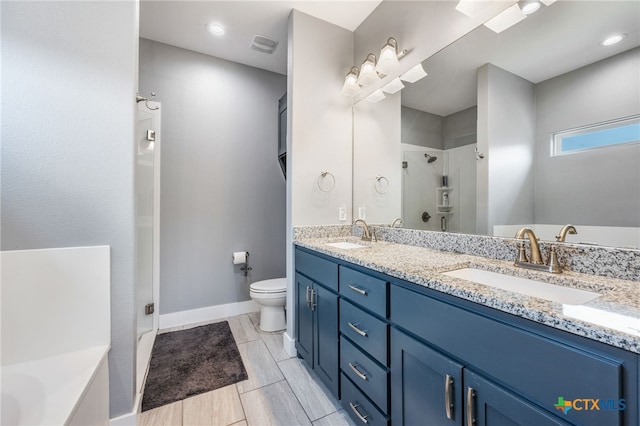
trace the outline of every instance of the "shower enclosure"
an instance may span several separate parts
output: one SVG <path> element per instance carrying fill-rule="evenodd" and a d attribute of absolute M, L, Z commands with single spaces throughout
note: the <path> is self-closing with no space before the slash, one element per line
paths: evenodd
<path fill-rule="evenodd" d="M 139 97 L 137 114 L 136 135 L 136 153 L 137 157 L 135 179 L 136 198 L 135 202 L 136 226 L 136 300 L 137 322 L 137 368 L 136 393 L 141 393 L 158 325 L 158 314 L 156 310 L 158 305 L 159 273 L 159 206 L 160 168 L 160 104 Z"/>
<path fill-rule="evenodd" d="M 475 143 L 444 150 L 425 148 L 420 150 L 414 145 L 403 145 L 402 160 L 403 164 L 402 183 L 402 216 L 404 227 L 412 229 L 468 233 L 476 233 L 476 156 Z M 443 182 L 442 177 L 447 175 L 447 182 Z"/>

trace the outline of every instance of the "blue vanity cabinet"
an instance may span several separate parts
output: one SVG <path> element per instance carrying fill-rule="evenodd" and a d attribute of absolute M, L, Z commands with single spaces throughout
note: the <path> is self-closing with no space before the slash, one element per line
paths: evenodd
<path fill-rule="evenodd" d="M 506 390 L 470 370 L 464 369 L 464 422 L 459 424 L 478 426 L 511 426 L 515 425 L 528 426 L 570 426 L 571 424 L 537 407 L 518 397 L 513 393 Z"/>
<path fill-rule="evenodd" d="M 569 426 L 570 424 L 540 409 L 509 392 L 425 344 L 393 328 L 391 332 L 392 364 L 392 425 L 442 425 L 501 426 L 525 425 L 536 426 Z"/>
<path fill-rule="evenodd" d="M 390 319 L 394 327 L 391 334 L 392 419 L 394 426 L 408 425 L 432 412 L 437 416 L 444 412 L 445 367 L 457 364 L 462 370 L 462 380 L 454 380 L 453 402 L 455 406 L 456 424 L 469 424 L 460 422 L 458 401 L 463 401 L 463 417 L 472 416 L 475 421 L 468 425 L 562 425 L 617 426 L 638 424 L 638 359 L 637 355 L 521 319 L 427 289 L 414 291 L 418 285 L 391 285 Z M 629 401 L 626 411 L 606 408 L 587 410 L 583 402 L 565 414 L 555 408 L 559 397 L 568 400 L 598 399 L 617 404 L 622 399 Z M 414 402 L 417 393 L 429 394 L 433 388 L 433 408 L 428 408 L 429 402 Z"/>
<path fill-rule="evenodd" d="M 299 357 L 303 358 L 325 384 L 335 397 L 339 397 L 338 332 L 338 265 L 322 257 L 301 250 L 296 248 L 295 274 L 296 326 L 296 347 Z"/>
<path fill-rule="evenodd" d="M 379 274 L 368 274 L 341 264 L 339 270 L 340 294 L 340 367 L 342 375 L 341 386 L 342 404 L 345 410 L 352 418 L 356 424 L 379 425 L 388 424 L 390 407 L 389 388 L 389 353 L 388 294 L 389 282 Z"/>
<path fill-rule="evenodd" d="M 463 366 L 459 363 L 434 350 L 425 344 L 394 328 L 391 331 L 391 376 L 392 422 L 394 426 L 401 425 L 461 425 L 463 417 Z"/>

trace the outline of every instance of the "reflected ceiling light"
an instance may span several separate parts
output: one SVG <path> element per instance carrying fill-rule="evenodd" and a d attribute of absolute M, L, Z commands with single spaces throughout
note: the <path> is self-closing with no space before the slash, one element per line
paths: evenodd
<path fill-rule="evenodd" d="M 396 78 L 382 88 L 382 91 L 386 93 L 392 94 L 396 93 L 405 87 L 402 83 L 399 77 L 396 77 Z"/>
<path fill-rule="evenodd" d="M 410 83 L 414 83 L 427 75 L 423 68 L 421 62 L 400 76 L 400 79 L 406 82 Z"/>
<path fill-rule="evenodd" d="M 223 26 L 221 24 L 217 23 L 210 23 L 206 25 L 206 27 L 207 31 L 214 35 L 219 36 L 223 35 L 225 34 L 225 30 Z"/>
<path fill-rule="evenodd" d="M 386 97 L 385 96 L 381 89 L 378 89 L 365 98 L 365 100 L 372 103 L 376 103 L 384 99 Z"/>
<path fill-rule="evenodd" d="M 476 0 L 460 0 L 455 8 L 460 12 L 470 17 L 474 17 L 488 4 L 484 1 Z"/>
<path fill-rule="evenodd" d="M 500 13 L 490 20 L 485 23 L 484 25 L 493 31 L 499 33 L 509 28 L 519 22 L 523 20 L 527 17 L 521 10 L 518 4 L 514 4 L 514 5 Z"/>
<path fill-rule="evenodd" d="M 357 82 L 358 78 L 358 74 L 359 70 L 358 67 L 353 66 L 345 78 L 345 82 L 341 91 L 341 94 L 347 96 L 352 97 L 359 93 L 361 89 Z"/>
<path fill-rule="evenodd" d="M 548 6 L 556 2 L 558 0 L 541 0 L 542 3 L 546 5 L 544 6 Z"/>
<path fill-rule="evenodd" d="M 386 43 L 382 49 L 380 54 L 380 58 L 375 68 L 378 73 L 386 75 L 390 75 L 398 70 L 400 66 L 398 59 L 397 48 L 397 41 L 393 38 L 389 38 Z"/>
<path fill-rule="evenodd" d="M 525 1 L 520 2 L 520 8 L 523 14 L 528 15 L 529 15 L 535 12 L 539 9 L 541 5 L 540 4 L 537 0 L 529 0 Z"/>
<path fill-rule="evenodd" d="M 615 34 L 608 37 L 600 43 L 604 46 L 608 46 L 616 44 L 626 37 L 626 34 Z"/>
<path fill-rule="evenodd" d="M 366 59 L 361 66 L 359 76 L 357 81 L 359 85 L 366 86 L 371 85 L 379 81 L 381 79 L 376 72 L 376 57 L 373 53 L 368 54 Z"/>

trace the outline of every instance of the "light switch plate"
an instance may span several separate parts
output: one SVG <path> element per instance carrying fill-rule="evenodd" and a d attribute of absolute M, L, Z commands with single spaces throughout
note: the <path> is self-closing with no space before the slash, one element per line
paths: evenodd
<path fill-rule="evenodd" d="M 339 221 L 346 221 L 347 219 L 346 209 L 345 206 L 340 206 L 339 209 Z"/>
<path fill-rule="evenodd" d="M 358 218 L 364 220 L 366 219 L 366 210 L 365 206 L 361 206 L 359 207 L 358 208 Z"/>

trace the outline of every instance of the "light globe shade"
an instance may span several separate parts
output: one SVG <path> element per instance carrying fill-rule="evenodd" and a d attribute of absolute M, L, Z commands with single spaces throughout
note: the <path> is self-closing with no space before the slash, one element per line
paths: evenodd
<path fill-rule="evenodd" d="M 398 76 L 396 78 L 382 88 L 382 91 L 386 93 L 392 94 L 396 93 L 405 87 Z"/>
<path fill-rule="evenodd" d="M 357 82 L 359 84 L 362 86 L 368 86 L 377 82 L 381 79 L 376 72 L 376 58 L 374 54 L 369 54 L 366 59 L 363 63 L 361 67 Z"/>
<path fill-rule="evenodd" d="M 340 94 L 347 96 L 352 97 L 358 94 L 361 89 L 357 82 L 358 78 L 358 67 L 352 67 L 350 71 L 345 78 L 345 81 L 342 89 Z"/>
<path fill-rule="evenodd" d="M 385 96 L 381 89 L 378 89 L 365 98 L 365 100 L 372 103 L 376 103 L 386 98 L 385 97 Z"/>
<path fill-rule="evenodd" d="M 498 34 L 514 25 L 523 20 L 527 17 L 521 10 L 517 3 L 513 5 L 488 21 L 483 24 L 487 27 Z"/>
<path fill-rule="evenodd" d="M 421 62 L 400 76 L 401 80 L 409 83 L 413 83 L 428 75 L 423 68 Z"/>
<path fill-rule="evenodd" d="M 397 56 L 397 44 L 396 39 L 390 38 L 382 49 L 379 60 L 376 67 L 376 71 L 381 74 L 388 75 L 397 72 L 400 66 Z"/>

